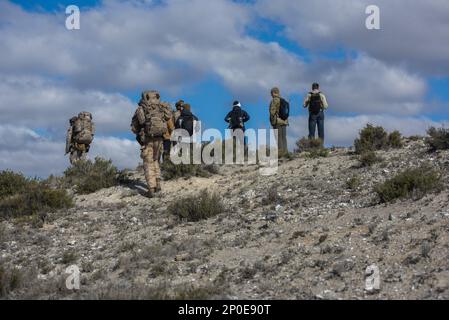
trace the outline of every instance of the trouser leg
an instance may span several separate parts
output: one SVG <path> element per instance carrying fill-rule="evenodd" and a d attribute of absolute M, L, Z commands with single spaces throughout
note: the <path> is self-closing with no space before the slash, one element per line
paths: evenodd
<path fill-rule="evenodd" d="M 283 153 L 286 154 L 288 153 L 287 140 L 287 126 L 283 126 L 282 129 L 282 137 Z"/>
<path fill-rule="evenodd" d="M 310 114 L 309 117 L 309 139 L 311 139 L 315 138 L 315 134 L 316 130 L 317 120 L 316 115 Z"/>
<path fill-rule="evenodd" d="M 321 140 L 323 140 L 322 141 L 324 145 L 324 113 L 322 110 L 318 117 L 317 121 L 318 127 L 318 135 Z"/>

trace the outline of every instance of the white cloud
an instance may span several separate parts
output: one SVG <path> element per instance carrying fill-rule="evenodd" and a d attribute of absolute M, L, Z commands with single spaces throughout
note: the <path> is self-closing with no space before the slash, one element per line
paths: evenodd
<path fill-rule="evenodd" d="M 6 76 L 0 74 L 0 116 L 0 122 L 37 129 L 47 129 L 51 132 L 59 132 L 58 136 L 61 138 L 65 132 L 64 128 L 68 126 L 68 119 L 84 110 L 90 111 L 93 115 L 99 134 L 105 134 L 129 130 L 130 121 L 135 104 L 123 95 L 116 93 L 106 93 L 94 90 L 80 90 L 37 76 Z"/>
<path fill-rule="evenodd" d="M 275 43 L 267 44 L 245 35 L 245 27 L 254 19 L 251 7 L 224 0 L 209 1 L 195 0 L 190 1 L 172 0 L 159 5 L 146 5 L 141 2 L 106 1 L 102 6 L 81 12 L 81 30 L 69 31 L 65 29 L 62 15 L 28 13 L 7 2 L 0 4 L 0 10 L 5 23 L 0 34 L 0 49 L 3 55 L 0 65 L 0 72 L 19 74 L 55 75 L 80 88 L 107 90 L 132 90 L 151 87 L 162 88 L 176 92 L 210 75 L 218 76 L 233 92 L 244 96 L 257 91 L 270 89 L 274 85 L 280 85 L 290 92 L 298 82 L 297 73 L 303 66 L 301 61 Z"/>
<path fill-rule="evenodd" d="M 340 112 L 350 112 L 376 114 L 383 113 L 406 115 L 415 115 L 420 113 L 424 106 L 423 102 L 427 91 L 427 86 L 425 81 L 419 77 L 406 72 L 400 68 L 396 67 L 390 67 L 375 59 L 362 55 L 354 60 L 345 63 L 341 65 L 329 66 L 329 70 L 323 70 L 320 79 L 322 79 L 322 88 L 328 95 L 329 102 L 335 111 Z"/>
<path fill-rule="evenodd" d="M 286 26 L 286 33 L 288 37 L 294 40 L 299 44 L 315 52 L 330 50 L 343 47 L 364 52 L 373 57 L 388 64 L 402 64 L 408 68 L 429 75 L 449 75 L 449 43 L 446 38 L 449 28 L 449 2 L 445 0 L 413 1 L 405 0 L 378 0 L 374 3 L 370 0 L 329 0 L 299 1 L 281 0 L 277 1 L 259 0 L 256 5 L 258 10 L 261 15 L 277 21 Z M 367 30 L 365 26 L 366 15 L 365 10 L 367 6 L 373 4 L 379 5 L 381 17 L 381 30 L 375 31 Z"/>

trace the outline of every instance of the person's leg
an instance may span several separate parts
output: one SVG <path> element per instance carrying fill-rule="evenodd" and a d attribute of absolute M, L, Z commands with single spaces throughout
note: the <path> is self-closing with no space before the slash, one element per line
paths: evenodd
<path fill-rule="evenodd" d="M 318 135 L 321 140 L 323 140 L 322 141 L 324 145 L 324 111 L 321 111 L 317 119 L 318 129 Z"/>
<path fill-rule="evenodd" d="M 171 147 L 171 141 L 168 139 L 167 139 L 163 141 L 163 151 L 162 158 L 164 162 L 168 160 L 169 160 L 170 151 Z"/>
<path fill-rule="evenodd" d="M 316 116 L 310 113 L 309 116 L 309 139 L 311 139 L 315 138 L 315 134 L 316 126 L 317 123 Z"/>
<path fill-rule="evenodd" d="M 274 126 L 273 129 L 276 130 L 277 130 L 277 134 L 274 134 L 274 136 L 276 140 L 276 144 L 278 152 L 278 156 L 281 156 L 282 152 L 282 137 L 281 126 Z"/>
<path fill-rule="evenodd" d="M 284 155 L 287 155 L 288 153 L 287 136 L 287 126 L 283 126 L 282 138 L 283 140 L 283 149 Z"/>
<path fill-rule="evenodd" d="M 87 153 L 86 152 L 81 150 L 80 152 L 79 150 L 79 160 L 84 161 L 86 161 L 87 157 Z"/>
<path fill-rule="evenodd" d="M 144 172 L 146 181 L 148 186 L 148 190 L 151 192 L 154 192 L 157 186 L 156 177 L 154 173 L 155 169 L 155 162 L 159 162 L 153 160 L 153 154 L 154 154 L 153 150 L 153 146 L 154 142 L 151 141 L 146 144 L 142 150 L 141 154 L 141 158 L 143 159 Z"/>
<path fill-rule="evenodd" d="M 76 162 L 77 156 L 77 151 L 73 149 L 72 149 L 70 153 L 69 160 L 70 160 L 70 164 L 72 165 Z"/>
<path fill-rule="evenodd" d="M 154 142 L 153 152 L 154 170 L 154 175 L 156 180 L 156 184 L 155 188 L 157 192 L 161 190 L 161 182 L 160 184 L 161 176 L 160 166 L 159 163 L 160 155 L 165 145 L 165 141 L 159 140 L 158 140 Z"/>

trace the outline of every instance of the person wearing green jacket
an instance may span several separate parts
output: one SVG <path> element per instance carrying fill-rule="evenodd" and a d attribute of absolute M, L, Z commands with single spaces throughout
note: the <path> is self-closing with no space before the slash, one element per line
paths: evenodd
<path fill-rule="evenodd" d="M 270 115 L 270 122 L 273 128 L 278 130 L 278 134 L 277 138 L 278 148 L 279 157 L 284 157 L 288 154 L 287 141 L 287 126 L 289 125 L 288 120 L 281 119 L 279 115 L 280 111 L 281 101 L 281 97 L 279 88 L 275 87 L 271 91 L 272 98 L 269 109 Z"/>

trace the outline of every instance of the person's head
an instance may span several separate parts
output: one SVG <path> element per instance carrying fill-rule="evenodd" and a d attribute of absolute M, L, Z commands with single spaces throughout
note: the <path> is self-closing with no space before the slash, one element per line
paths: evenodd
<path fill-rule="evenodd" d="M 75 122 L 77 118 L 75 115 L 74 117 L 72 117 L 69 121 L 70 125 L 74 125 Z"/>
<path fill-rule="evenodd" d="M 319 90 L 320 87 L 318 83 L 313 83 L 312 86 L 312 90 Z"/>
<path fill-rule="evenodd" d="M 274 98 L 274 96 L 278 96 L 280 95 L 280 91 L 278 87 L 275 87 L 271 89 L 271 94 Z"/>
<path fill-rule="evenodd" d="M 184 101 L 182 100 L 178 100 L 180 101 L 176 102 L 175 106 L 177 110 L 180 110 L 178 111 L 182 110 L 184 103 Z"/>
<path fill-rule="evenodd" d="M 233 107 L 241 107 L 241 105 L 239 101 L 234 101 L 233 103 Z"/>
<path fill-rule="evenodd" d="M 186 103 L 187 104 L 183 104 L 182 108 L 185 110 L 189 111 L 190 113 L 191 109 L 191 108 L 190 104 Z"/>

